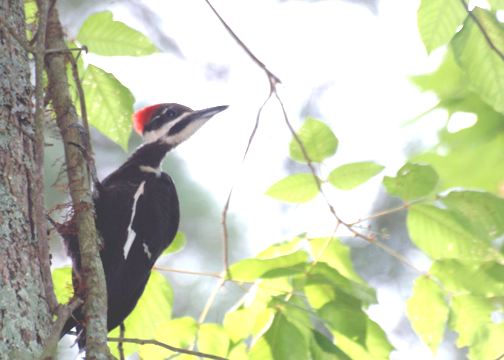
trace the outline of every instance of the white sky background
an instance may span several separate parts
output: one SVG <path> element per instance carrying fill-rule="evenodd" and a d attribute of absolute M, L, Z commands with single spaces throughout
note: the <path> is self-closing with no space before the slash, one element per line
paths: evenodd
<path fill-rule="evenodd" d="M 434 70 L 441 57 L 439 52 L 428 58 L 418 35 L 416 16 L 419 1 L 380 0 L 378 15 L 373 15 L 368 9 L 342 1 L 324 1 L 214 0 L 213 4 L 228 23 L 260 60 L 283 81 L 279 89 L 293 125 L 298 128 L 302 122 L 300 114 L 310 97 L 318 88 L 325 87 L 320 97 L 313 98 L 315 116 L 329 124 L 340 141 L 337 155 L 322 167 L 322 173 L 327 175 L 335 166 L 354 161 L 374 160 L 387 167 L 384 174 L 393 175 L 404 162 L 406 147 L 412 143 L 430 144 L 435 140 L 436 130 L 444 121 L 443 115 L 435 112 L 417 126 L 401 127 L 403 123 L 433 106 L 437 100 L 427 94 L 422 94 L 408 81 L 408 76 Z M 167 52 L 138 58 L 106 58 L 88 55 L 88 59 L 116 76 L 134 93 L 138 106 L 163 102 L 177 102 L 196 108 L 227 104 L 231 107 L 210 121 L 189 141 L 175 151 L 187 162 L 190 173 L 195 179 L 205 179 L 201 183 L 222 207 L 232 185 L 234 190 L 230 211 L 245 225 L 247 232 L 240 237 L 247 238 L 252 255 L 273 243 L 306 232 L 313 236 L 326 236 L 332 234 L 334 222 L 321 198 L 304 205 L 286 207 L 264 195 L 265 189 L 286 175 L 285 161 L 291 136 L 285 124 L 278 105 L 273 98 L 264 110 L 256 138 L 244 164 L 240 162 L 259 108 L 268 95 L 269 85 L 266 76 L 231 38 L 203 0 L 164 1 L 144 0 L 146 4 L 162 19 L 161 31 L 176 41 L 184 58 Z M 343 219 L 350 221 L 366 215 L 370 210 L 383 176 L 379 177 L 349 193 L 327 189 L 330 199 Z M 387 330 L 393 330 L 405 305 L 401 296 L 384 289 L 378 291 L 380 305 L 371 309 L 370 315 Z M 433 357 L 427 347 L 396 335 L 389 338 L 397 349 L 392 359 L 428 359 Z M 126 4 L 118 3 L 111 8 L 115 18 L 141 30 L 146 28 Z M 224 79 L 209 76 L 208 66 L 228 72 Z M 185 259 L 183 268 L 199 270 L 198 263 Z M 441 349 L 437 359 L 453 359 Z M 428 264 L 419 260 L 418 266 L 425 269 Z"/>

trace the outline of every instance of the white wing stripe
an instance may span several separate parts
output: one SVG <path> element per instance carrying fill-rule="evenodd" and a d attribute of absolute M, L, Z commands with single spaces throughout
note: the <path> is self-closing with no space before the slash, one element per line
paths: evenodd
<path fill-rule="evenodd" d="M 132 226 L 136 211 L 137 202 L 140 196 L 144 193 L 144 189 L 145 181 L 143 181 L 138 188 L 135 194 L 134 195 L 134 200 L 133 204 L 131 217 L 130 222 L 128 228 L 128 236 L 123 249 L 124 251 L 124 259 L 126 260 L 134 240 L 136 235 L 135 231 L 132 228 Z"/>

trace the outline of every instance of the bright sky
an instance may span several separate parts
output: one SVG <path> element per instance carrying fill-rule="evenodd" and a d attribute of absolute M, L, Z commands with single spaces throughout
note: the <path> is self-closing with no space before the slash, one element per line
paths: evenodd
<path fill-rule="evenodd" d="M 291 120 L 297 129 L 302 121 L 300 115 L 307 102 L 311 98 L 313 115 L 329 123 L 340 141 L 337 155 L 321 169 L 325 175 L 337 165 L 355 161 L 374 160 L 386 166 L 386 174 L 394 174 L 404 161 L 406 146 L 411 143 L 433 143 L 436 128 L 443 122 L 443 114 L 435 112 L 419 126 L 401 127 L 403 123 L 433 106 L 437 101 L 429 94 L 421 94 L 408 80 L 408 76 L 433 70 L 440 60 L 440 51 L 428 58 L 419 38 L 416 22 L 417 1 L 380 0 L 378 16 L 372 14 L 368 9 L 342 1 L 330 1 L 214 0 L 214 5 L 228 23 L 248 46 L 283 82 L 280 91 Z M 269 87 L 266 77 L 230 37 L 203 0 L 165 1 L 143 0 L 162 21 L 155 26 L 175 40 L 185 58 L 169 53 L 161 53 L 141 58 L 109 59 L 89 56 L 93 62 L 116 75 L 136 96 L 138 106 L 161 102 L 179 102 L 194 108 L 228 104 L 230 108 L 210 121 L 189 141 L 175 151 L 190 165 L 189 170 L 194 179 L 205 179 L 203 185 L 222 207 L 230 189 L 234 185 L 234 193 L 230 209 L 246 226 L 248 239 L 254 254 L 269 244 L 305 232 L 314 235 L 332 235 L 334 224 L 321 198 L 304 205 L 287 207 L 263 195 L 267 188 L 286 175 L 285 161 L 291 136 L 283 120 L 278 104 L 273 100 L 264 110 L 257 135 L 248 157 L 242 166 L 241 159 L 259 107 L 268 95 Z M 351 221 L 369 213 L 382 178 L 378 178 L 352 192 L 339 192 L 327 189 L 332 202 L 342 218 Z M 386 330 L 393 330 L 400 318 L 400 309 L 404 310 L 403 298 L 383 288 L 378 294 L 383 304 L 371 309 L 371 314 Z M 428 359 L 432 356 L 426 347 L 395 334 L 390 339 L 398 349 L 392 359 Z M 119 3 L 112 8 L 115 18 L 141 30 L 146 28 L 126 4 Z M 449 359 L 448 355 L 441 349 L 437 358 Z M 217 78 L 214 72 L 224 72 L 224 78 Z"/>

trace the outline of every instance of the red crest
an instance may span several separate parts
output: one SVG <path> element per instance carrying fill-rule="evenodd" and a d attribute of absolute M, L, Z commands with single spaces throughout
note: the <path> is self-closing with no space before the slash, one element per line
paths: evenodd
<path fill-rule="evenodd" d="M 153 112 L 161 106 L 161 104 L 155 104 L 157 105 L 153 105 L 142 108 L 136 112 L 135 113 L 133 117 L 133 125 L 135 130 L 138 134 L 142 135 L 144 130 L 145 125 L 151 120 Z"/>

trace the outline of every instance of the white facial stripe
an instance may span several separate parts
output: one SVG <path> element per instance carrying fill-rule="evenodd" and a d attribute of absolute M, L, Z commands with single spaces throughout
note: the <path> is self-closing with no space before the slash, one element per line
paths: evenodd
<path fill-rule="evenodd" d="M 196 120 L 189 123 L 185 128 L 178 132 L 172 135 L 166 136 L 163 138 L 163 142 L 171 145 L 175 146 L 181 143 L 187 139 L 199 129 L 209 118 L 200 118 Z"/>
<path fill-rule="evenodd" d="M 161 170 L 158 168 L 154 168 L 150 166 L 140 165 L 139 167 L 140 171 L 147 173 L 151 173 L 155 174 L 158 179 L 161 175 Z"/>
<path fill-rule="evenodd" d="M 149 131 L 143 134 L 143 137 L 144 143 L 149 143 L 157 141 L 160 138 L 167 134 L 172 127 L 176 124 L 182 120 L 188 115 L 191 114 L 188 112 L 184 113 L 176 119 L 169 122 L 165 124 L 161 127 L 157 129 Z"/>
<path fill-rule="evenodd" d="M 152 256 L 152 255 L 147 244 L 143 243 L 143 248 L 145 253 L 150 260 Z"/>
<path fill-rule="evenodd" d="M 123 249 L 124 253 L 124 259 L 126 260 L 134 240 L 136 236 L 136 233 L 132 228 L 133 221 L 135 216 L 137 203 L 140 196 L 144 193 L 144 189 L 145 181 L 143 181 L 138 188 L 135 194 L 134 195 L 134 200 L 133 204 L 131 217 L 130 222 L 128 228 L 128 232 L 127 241 L 126 241 Z"/>

